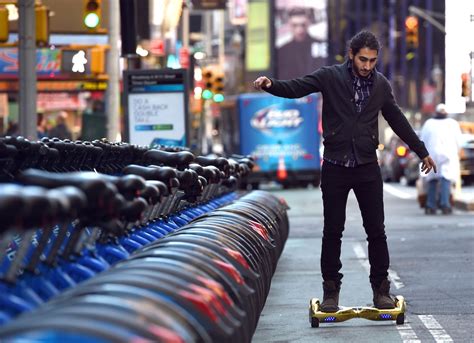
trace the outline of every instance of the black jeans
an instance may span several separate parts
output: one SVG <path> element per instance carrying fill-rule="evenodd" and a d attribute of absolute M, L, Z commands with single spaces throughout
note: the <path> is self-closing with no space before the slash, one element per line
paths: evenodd
<path fill-rule="evenodd" d="M 321 183 L 324 211 L 324 222 L 321 257 L 321 268 L 323 280 L 332 280 L 339 283 L 343 276 L 340 272 L 342 265 L 340 258 L 342 238 L 346 215 L 346 207 L 349 191 L 353 189 L 359 205 L 368 242 L 368 253 L 370 265 L 370 282 L 377 287 L 382 281 L 388 278 L 389 256 L 384 225 L 383 184 L 379 167 L 376 162 L 351 168 L 340 166 L 324 161 L 321 174 Z"/>

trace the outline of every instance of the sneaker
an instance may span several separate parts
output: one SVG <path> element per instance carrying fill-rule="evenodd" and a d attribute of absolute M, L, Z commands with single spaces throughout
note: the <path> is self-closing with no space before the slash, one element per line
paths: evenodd
<path fill-rule="evenodd" d="M 390 282 L 387 280 L 383 280 L 379 286 L 372 285 L 373 293 L 373 297 L 374 307 L 378 309 L 391 309 L 395 308 L 395 302 L 393 298 L 389 295 L 390 287 Z"/>
<path fill-rule="evenodd" d="M 432 215 L 436 214 L 436 209 L 431 208 L 427 207 L 425 209 L 425 214 L 428 215 Z"/>
<path fill-rule="evenodd" d="M 339 310 L 338 303 L 339 299 L 340 283 L 336 284 L 336 282 L 332 281 L 323 281 L 323 289 L 324 293 L 323 298 L 323 302 L 321 303 L 320 310 L 323 312 L 336 312 Z"/>

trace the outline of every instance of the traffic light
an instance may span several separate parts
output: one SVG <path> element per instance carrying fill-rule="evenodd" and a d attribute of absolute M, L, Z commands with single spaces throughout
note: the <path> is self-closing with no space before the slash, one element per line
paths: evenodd
<path fill-rule="evenodd" d="M 101 0 L 83 0 L 84 7 L 83 10 L 83 22 L 86 28 L 93 31 L 97 30 L 100 26 L 101 22 Z"/>
<path fill-rule="evenodd" d="M 97 46 L 99 47 L 94 47 L 90 49 L 90 70 L 91 74 L 104 74 L 105 72 L 105 50 L 103 47 Z"/>
<path fill-rule="evenodd" d="M 463 73 L 461 77 L 462 81 L 462 97 L 469 97 L 471 96 L 470 83 L 470 78 L 468 73 Z"/>
<path fill-rule="evenodd" d="M 223 93 L 224 89 L 224 74 L 222 70 L 217 70 L 214 74 L 212 81 L 212 87 L 211 89 L 214 95 L 213 96 L 213 100 L 216 102 L 222 102 L 224 99 Z"/>
<path fill-rule="evenodd" d="M 35 6 L 36 26 L 36 42 L 37 46 L 44 46 L 48 45 L 49 41 L 49 10 L 46 6 L 42 5 L 37 5 L 39 6 Z"/>
<path fill-rule="evenodd" d="M 206 100 L 211 99 L 213 95 L 212 88 L 212 79 L 214 75 L 213 71 L 211 66 L 206 67 L 202 68 L 202 77 L 203 85 L 202 98 Z"/>
<path fill-rule="evenodd" d="M 418 18 L 415 16 L 408 16 L 405 21 L 405 34 L 406 42 L 408 47 L 414 49 L 418 48 L 419 42 L 419 25 Z"/>
<path fill-rule="evenodd" d="M 206 100 L 212 99 L 216 102 L 222 102 L 224 99 L 223 93 L 224 87 L 224 72 L 216 65 L 211 66 L 207 66 L 202 69 L 202 77 L 204 88 L 203 86 L 202 98 Z"/>

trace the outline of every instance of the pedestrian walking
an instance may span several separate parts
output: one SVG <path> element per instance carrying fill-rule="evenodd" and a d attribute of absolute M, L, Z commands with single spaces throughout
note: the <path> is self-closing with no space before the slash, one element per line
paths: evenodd
<path fill-rule="evenodd" d="M 395 304 L 389 293 L 390 284 L 388 280 L 389 254 L 384 223 L 383 184 L 376 154 L 378 143 L 378 115 L 380 111 L 393 130 L 422 160 L 422 171 L 426 173 L 436 169 L 435 163 L 429 154 L 423 142 L 419 139 L 394 99 L 390 83 L 375 67 L 381 45 L 374 34 L 368 31 L 361 31 L 350 40 L 347 60 L 342 64 L 323 67 L 305 76 L 289 80 L 278 80 L 264 76 L 258 77 L 254 82 L 254 87 L 279 97 L 292 98 L 299 98 L 315 92 L 321 92 L 323 97 L 322 121 L 324 144 L 324 160 L 321 173 L 321 186 L 324 210 L 324 223 L 320 264 L 322 273 L 324 294 L 321 310 L 325 312 L 334 312 L 338 310 L 339 294 L 343 275 L 340 271 L 343 266 L 340 259 L 342 238 L 345 222 L 346 205 L 349 191 L 353 190 L 358 201 L 368 242 L 368 253 L 370 265 L 370 279 L 375 307 L 382 309 L 394 308 Z"/>
<path fill-rule="evenodd" d="M 445 104 L 441 103 L 437 105 L 434 116 L 426 121 L 422 127 L 420 137 L 425 143 L 438 168 L 439 172 L 436 175 L 431 173 L 425 176 L 427 187 L 425 211 L 426 214 L 435 214 L 439 206 L 443 214 L 452 214 L 452 208 L 450 201 L 452 185 L 457 181 L 460 175 L 460 167 L 459 152 L 461 145 L 461 140 L 462 134 L 459 123 L 455 120 L 447 117 L 447 113 Z"/>
<path fill-rule="evenodd" d="M 66 122 L 68 115 L 69 114 L 65 111 L 61 111 L 58 115 L 56 119 L 56 124 L 48 133 L 49 137 L 54 138 L 54 137 L 62 139 L 72 139 L 72 135 L 71 132 L 67 126 Z"/>

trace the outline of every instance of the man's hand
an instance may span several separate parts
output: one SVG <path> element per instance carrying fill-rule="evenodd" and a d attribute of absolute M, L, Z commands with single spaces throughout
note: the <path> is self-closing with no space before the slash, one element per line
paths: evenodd
<path fill-rule="evenodd" d="M 427 174 L 433 169 L 434 172 L 437 173 L 437 170 L 436 165 L 432 158 L 429 155 L 422 160 L 421 171 Z"/>
<path fill-rule="evenodd" d="M 272 84 L 271 80 L 265 76 L 261 76 L 257 78 L 253 83 L 255 89 L 260 90 L 268 88 L 270 88 Z"/>

